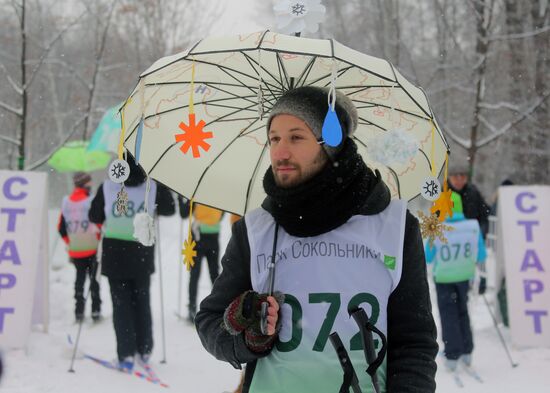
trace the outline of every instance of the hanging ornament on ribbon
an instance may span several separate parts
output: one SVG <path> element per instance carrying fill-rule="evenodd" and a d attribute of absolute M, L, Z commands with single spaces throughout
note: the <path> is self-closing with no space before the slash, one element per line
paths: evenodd
<path fill-rule="evenodd" d="M 452 192 L 448 187 L 447 177 L 448 169 L 448 153 L 446 153 L 445 162 L 445 169 L 443 191 L 440 196 L 435 202 L 430 211 L 434 214 L 438 214 L 439 221 L 444 221 L 447 216 L 452 217 L 453 213 L 452 209 L 454 204 L 451 198 Z"/>
<path fill-rule="evenodd" d="M 189 215 L 189 221 L 188 236 L 184 243 L 182 251 L 182 255 L 184 256 L 184 262 L 188 271 L 195 265 L 194 258 L 197 254 L 196 249 L 195 251 L 196 243 L 193 239 L 192 232 L 192 222 L 193 216 L 192 212 L 193 206 L 193 199 L 190 200 Z"/>
<path fill-rule="evenodd" d="M 441 186 L 438 178 L 431 176 L 427 176 L 422 183 L 420 192 L 423 198 L 431 202 L 435 201 L 440 198 L 441 192 Z"/>
<path fill-rule="evenodd" d="M 278 0 L 273 7 L 276 18 L 276 27 L 278 31 L 288 34 L 299 33 L 304 31 L 314 33 L 318 31 L 319 23 L 323 22 L 325 18 L 326 8 L 322 5 L 320 0 Z"/>
<path fill-rule="evenodd" d="M 116 183 L 122 183 L 128 179 L 130 173 L 130 169 L 128 164 L 125 160 L 121 159 L 116 159 L 111 162 L 108 171 L 108 176 L 110 180 Z"/>
<path fill-rule="evenodd" d="M 335 110 L 336 96 L 336 82 L 338 69 L 338 65 L 334 59 L 332 65 L 330 86 L 328 96 L 328 109 L 322 128 L 322 138 L 325 144 L 332 147 L 336 147 L 340 145 L 343 139 L 343 133 L 339 119 Z"/>
<path fill-rule="evenodd" d="M 398 85 L 394 83 L 389 89 L 389 98 L 391 102 L 390 118 L 392 126 L 385 132 L 380 133 L 377 137 L 370 141 L 367 147 L 368 155 L 372 160 L 390 168 L 396 165 L 408 165 L 411 159 L 415 157 L 419 150 L 420 145 L 416 138 L 411 135 L 412 134 L 401 127 L 398 116 L 396 116 L 395 105 L 392 93 Z"/>
<path fill-rule="evenodd" d="M 419 145 L 417 140 L 404 130 L 397 128 L 385 132 L 371 141 L 367 148 L 369 157 L 374 161 L 391 168 L 394 164 L 402 165 L 407 164 L 411 159 L 415 157 L 419 149 Z"/>
<path fill-rule="evenodd" d="M 150 181 L 151 181 L 149 177 L 147 177 L 146 182 L 146 188 L 144 200 L 144 211 L 137 213 L 133 221 L 134 229 L 133 235 L 139 242 L 145 246 L 152 246 L 155 242 L 155 228 L 154 221 L 153 217 L 149 213 L 149 209 Z"/>
<path fill-rule="evenodd" d="M 200 158 L 201 154 L 199 148 L 207 152 L 210 149 L 211 145 L 204 140 L 213 138 L 213 132 L 202 131 L 206 123 L 204 120 L 200 120 L 197 124 L 194 111 L 194 90 L 195 68 L 195 62 L 193 59 L 192 66 L 192 73 L 190 85 L 190 95 L 189 104 L 188 123 L 180 122 L 179 127 L 184 133 L 174 135 L 176 143 L 183 142 L 179 149 L 186 155 L 190 148 L 192 151 L 193 158 Z"/>
<path fill-rule="evenodd" d="M 128 195 L 125 189 L 124 183 L 122 183 L 121 188 L 117 193 L 116 199 L 115 202 L 115 206 L 116 212 L 120 215 L 126 215 L 128 206 L 128 199 L 129 201 Z"/>
<path fill-rule="evenodd" d="M 420 223 L 421 234 L 423 238 L 428 240 L 431 249 L 436 238 L 440 240 L 442 243 L 446 244 L 447 240 L 445 236 L 445 231 L 451 231 L 455 228 L 446 225 L 441 222 L 435 214 L 425 215 L 422 211 L 418 211 L 418 215 Z"/>

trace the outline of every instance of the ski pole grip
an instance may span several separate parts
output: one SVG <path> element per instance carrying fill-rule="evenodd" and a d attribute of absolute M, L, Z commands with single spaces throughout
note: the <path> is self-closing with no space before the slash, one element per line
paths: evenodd
<path fill-rule="evenodd" d="M 261 303 L 261 310 L 260 329 L 262 334 L 264 335 L 268 335 L 267 327 L 268 325 L 268 319 L 267 321 L 269 302 L 265 301 Z"/>
<path fill-rule="evenodd" d="M 366 312 L 363 308 L 356 308 L 348 311 L 353 318 L 360 329 L 364 352 L 366 358 L 369 365 L 376 360 L 376 354 L 373 343 L 373 339 L 371 331 L 366 328 L 369 323 L 369 318 Z"/>

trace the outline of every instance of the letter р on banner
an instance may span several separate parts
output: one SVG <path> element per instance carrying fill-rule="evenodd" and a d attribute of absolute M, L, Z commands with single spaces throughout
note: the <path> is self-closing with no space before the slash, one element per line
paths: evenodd
<path fill-rule="evenodd" d="M 517 347 L 550 347 L 550 237 L 550 186 L 508 186 L 499 188 L 498 215 L 498 236 L 497 263 L 504 261 L 506 280 L 508 310 L 512 339 Z"/>
<path fill-rule="evenodd" d="M 49 302 L 48 269 L 49 261 L 47 207 L 47 174 L 38 172 L 10 171 L 0 170 L 0 348 L 22 348 L 26 346 L 32 325 L 40 324 L 45 331 L 48 326 L 48 306 Z"/>

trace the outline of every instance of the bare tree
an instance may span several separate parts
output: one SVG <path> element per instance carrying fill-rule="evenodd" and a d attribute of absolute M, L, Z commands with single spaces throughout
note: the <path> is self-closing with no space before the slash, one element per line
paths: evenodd
<path fill-rule="evenodd" d="M 4 64 L 0 63 L 0 65 L 10 86 L 17 97 L 19 102 L 17 106 L 11 105 L 4 101 L 0 100 L 0 108 L 13 115 L 18 119 L 19 125 L 18 135 L 15 142 L 11 137 L 9 141 L 18 147 L 18 153 L 17 168 L 21 170 L 25 168 L 27 133 L 29 111 L 28 104 L 29 89 L 35 80 L 48 54 L 61 37 L 72 27 L 76 24 L 82 15 L 76 18 L 56 33 L 42 52 L 39 58 L 31 67 L 29 63 L 31 62 L 28 56 L 28 46 L 29 40 L 27 23 L 27 7 L 26 0 L 21 0 L 21 4 L 13 0 L 11 4 L 18 20 L 18 30 L 20 37 L 19 64 L 19 79 L 12 77 Z"/>

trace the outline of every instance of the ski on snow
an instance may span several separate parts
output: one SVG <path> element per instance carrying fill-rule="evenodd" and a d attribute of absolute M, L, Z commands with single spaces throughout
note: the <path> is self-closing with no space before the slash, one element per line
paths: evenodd
<path fill-rule="evenodd" d="M 161 381 L 156 374 L 150 364 L 140 364 L 143 368 L 145 372 L 140 371 L 133 369 L 132 370 L 126 369 L 120 369 L 114 362 L 110 361 L 91 355 L 87 353 L 81 352 L 84 358 L 86 358 L 106 368 L 122 373 L 135 376 L 146 381 L 160 386 L 166 388 L 170 386 Z M 68 335 L 69 344 L 73 345 L 72 338 Z"/>
<path fill-rule="evenodd" d="M 465 365 L 463 365 L 463 366 L 459 368 L 465 372 L 464 373 L 480 383 L 484 382 L 480 375 L 471 367 L 469 367 Z M 462 373 L 458 370 L 460 369 L 458 368 L 457 369 L 451 372 L 453 379 L 455 383 L 458 387 L 462 388 L 464 387 L 464 383 L 461 377 Z"/>

